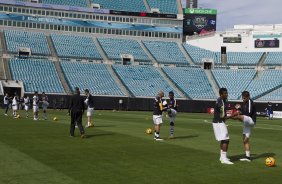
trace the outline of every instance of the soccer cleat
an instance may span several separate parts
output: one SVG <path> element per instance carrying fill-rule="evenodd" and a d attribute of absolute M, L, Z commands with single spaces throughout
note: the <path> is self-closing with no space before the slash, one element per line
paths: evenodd
<path fill-rule="evenodd" d="M 85 128 L 90 128 L 90 126 L 86 125 L 85 124 Z"/>
<path fill-rule="evenodd" d="M 74 136 L 72 135 L 69 136 L 70 138 L 74 138 Z"/>
<path fill-rule="evenodd" d="M 244 157 L 246 158 L 241 158 L 240 161 L 242 161 L 251 162 L 251 158 L 249 157 Z"/>
<path fill-rule="evenodd" d="M 155 137 L 153 138 L 157 141 L 163 141 L 163 139 L 159 137 Z"/>
<path fill-rule="evenodd" d="M 174 139 L 174 135 L 172 135 L 174 134 L 170 135 L 169 139 Z"/>
<path fill-rule="evenodd" d="M 224 159 L 220 158 L 219 161 L 222 161 Z M 230 161 L 230 158 L 227 158 L 228 161 Z"/>
<path fill-rule="evenodd" d="M 83 134 L 79 137 L 83 138 L 87 138 L 88 137 L 84 134 Z"/>
<path fill-rule="evenodd" d="M 4 115 L 7 116 L 9 115 L 5 113 Z"/>
<path fill-rule="evenodd" d="M 235 164 L 227 159 L 222 159 L 221 162 L 223 164 L 230 165 L 232 165 Z"/>

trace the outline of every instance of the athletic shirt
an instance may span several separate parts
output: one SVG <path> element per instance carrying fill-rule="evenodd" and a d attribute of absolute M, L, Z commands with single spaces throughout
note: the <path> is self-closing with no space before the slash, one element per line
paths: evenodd
<path fill-rule="evenodd" d="M 256 123 L 256 111 L 254 103 L 250 98 L 249 100 L 242 104 L 244 105 L 241 106 L 241 110 L 242 114 L 247 116 L 251 117 L 254 122 Z"/>
<path fill-rule="evenodd" d="M 175 99 L 173 98 L 171 99 L 169 99 L 169 105 L 168 103 L 169 107 L 170 108 L 171 108 L 175 110 L 177 110 L 177 104 Z"/>
<path fill-rule="evenodd" d="M 162 106 L 162 100 L 160 96 L 156 96 L 154 100 L 154 106 L 153 115 L 162 115 L 162 108 L 161 110 Z M 159 104 L 161 104 L 161 108 L 160 105 Z"/>
<path fill-rule="evenodd" d="M 273 114 L 273 112 L 272 105 L 268 105 L 267 109 L 269 114 Z"/>
<path fill-rule="evenodd" d="M 27 98 L 24 98 L 24 104 L 28 105 L 29 103 L 29 97 L 25 97 Z"/>
<path fill-rule="evenodd" d="M 33 96 L 33 106 L 38 106 L 38 96 Z"/>
<path fill-rule="evenodd" d="M 89 96 L 88 95 L 85 101 L 89 109 L 90 108 L 94 108 L 94 99 L 92 95 L 90 93 Z"/>
<path fill-rule="evenodd" d="M 13 100 L 12 101 L 12 105 L 14 106 L 18 104 L 18 100 L 17 96 L 14 96 Z"/>
<path fill-rule="evenodd" d="M 9 100 L 8 96 L 4 96 L 4 101 L 3 99 L 4 103 L 5 104 L 9 104 Z"/>
<path fill-rule="evenodd" d="M 216 102 L 215 106 L 214 107 L 214 116 L 213 121 L 214 123 L 218 123 L 225 122 L 226 112 L 226 107 L 227 109 L 226 102 L 220 97 L 219 97 Z"/>
<path fill-rule="evenodd" d="M 42 100 L 43 102 L 47 102 L 48 101 L 48 97 L 46 96 L 42 96 Z"/>

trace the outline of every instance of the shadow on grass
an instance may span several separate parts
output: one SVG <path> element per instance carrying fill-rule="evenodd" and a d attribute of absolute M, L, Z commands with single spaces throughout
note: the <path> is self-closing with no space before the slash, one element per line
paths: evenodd
<path fill-rule="evenodd" d="M 188 139 L 192 138 L 199 137 L 199 135 L 189 135 L 187 136 L 175 136 L 174 139 Z"/>
<path fill-rule="evenodd" d="M 94 128 L 97 127 L 97 128 L 110 127 L 116 127 L 116 125 L 95 125 Z"/>
<path fill-rule="evenodd" d="M 251 154 L 251 159 L 254 160 L 261 158 L 273 157 L 277 154 L 273 153 L 264 153 L 260 154 Z M 231 161 L 236 162 L 241 160 L 238 160 L 245 157 L 245 154 L 242 154 L 238 155 L 230 156 Z"/>
<path fill-rule="evenodd" d="M 87 134 L 87 138 L 98 137 L 99 136 L 103 136 L 116 135 L 113 133 L 105 133 L 101 134 L 89 134 L 91 135 Z"/>

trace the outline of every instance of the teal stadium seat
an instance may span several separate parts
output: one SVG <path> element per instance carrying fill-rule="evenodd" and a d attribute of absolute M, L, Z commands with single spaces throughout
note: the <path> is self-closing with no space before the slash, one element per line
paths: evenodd
<path fill-rule="evenodd" d="M 88 7 L 87 0 L 42 0 L 43 5 L 44 4 L 48 4 L 63 5 L 77 7 Z"/>
<path fill-rule="evenodd" d="M 90 0 L 95 4 L 100 4 L 102 10 L 103 9 L 117 10 L 121 11 L 138 12 L 146 12 L 146 8 L 144 4 L 143 0 Z"/>
<path fill-rule="evenodd" d="M 36 91 L 50 93 L 65 93 L 63 87 L 56 71 L 56 70 L 54 62 L 48 60 L 16 59 L 10 59 L 9 64 L 12 77 L 13 80 L 16 80 L 23 81 L 25 89 L 25 92 L 32 92 Z"/>
<path fill-rule="evenodd" d="M 44 33 L 28 32 L 23 31 L 5 30 L 4 33 L 6 43 L 7 47 L 7 50 L 12 53 L 18 53 L 19 49 L 19 47 L 27 47 L 31 49 L 31 53 L 34 55 L 51 55 L 50 48 L 49 50 L 47 39 Z"/>
<path fill-rule="evenodd" d="M 269 52 L 264 63 L 265 65 L 270 66 L 281 66 L 282 64 L 282 52 Z"/>
<path fill-rule="evenodd" d="M 230 65 L 257 65 L 263 54 L 262 52 L 227 52 L 227 64 Z"/>
<path fill-rule="evenodd" d="M 178 14 L 177 3 L 176 5 L 176 0 L 147 0 L 148 4 L 150 8 L 158 8 L 162 14 L 163 13 Z"/>
<path fill-rule="evenodd" d="M 108 70 L 106 65 L 104 64 L 82 63 L 77 62 L 61 61 L 60 63 L 65 76 L 71 89 L 73 89 L 77 86 L 81 89 L 86 89 L 86 88 L 90 90 L 91 94 L 95 95 L 112 96 L 125 96 L 119 87 L 115 82 Z"/>

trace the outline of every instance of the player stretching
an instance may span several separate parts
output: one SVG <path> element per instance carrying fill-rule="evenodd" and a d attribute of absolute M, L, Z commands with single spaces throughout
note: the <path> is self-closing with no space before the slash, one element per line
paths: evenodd
<path fill-rule="evenodd" d="M 38 105 L 39 101 L 38 94 L 37 90 L 34 94 L 33 99 L 33 108 L 34 120 L 37 121 L 38 119 L 38 113 L 39 109 Z"/>
<path fill-rule="evenodd" d="M 241 107 L 241 109 L 239 105 L 236 105 L 238 110 L 240 110 L 238 112 L 233 114 L 232 117 L 232 119 L 236 119 L 241 121 L 242 122 L 244 127 L 243 130 L 243 141 L 246 157 L 239 160 L 242 161 L 246 161 L 250 162 L 251 161 L 250 154 L 250 146 L 249 142 L 251 133 L 251 131 L 256 122 L 256 111 L 254 103 L 250 98 L 250 94 L 248 91 L 244 91 L 243 93 L 242 91 L 242 97 L 243 103 Z"/>
<path fill-rule="evenodd" d="M 174 125 L 177 112 L 177 103 L 175 99 L 174 100 L 174 95 L 173 91 L 170 91 L 169 94 L 169 101 L 168 106 L 167 113 L 170 118 L 170 138 L 173 139 L 174 137 Z"/>
<path fill-rule="evenodd" d="M 94 111 L 94 99 L 92 95 L 90 93 L 88 89 L 85 89 L 84 91 L 86 96 L 88 97 L 86 98 L 85 102 L 87 106 L 87 122 L 88 122 L 86 126 L 87 128 L 94 127 L 94 124 L 91 123 L 91 119 Z"/>
<path fill-rule="evenodd" d="M 19 103 L 18 105 L 19 101 L 19 98 L 16 92 L 15 95 L 12 100 L 12 104 L 13 116 L 15 119 L 17 117 L 17 113 L 18 107 Z"/>
<path fill-rule="evenodd" d="M 153 120 L 154 124 L 154 129 L 155 127 L 154 134 L 154 139 L 158 141 L 162 141 L 163 139 L 160 138 L 160 129 L 162 122 L 162 112 L 164 111 L 163 102 L 162 98 L 164 97 L 164 93 L 163 91 L 159 91 L 157 96 L 155 97 L 154 102 Z"/>
<path fill-rule="evenodd" d="M 46 94 L 45 93 L 44 91 L 42 94 L 42 100 L 41 98 L 42 103 L 43 115 L 43 119 L 46 120 L 47 120 L 47 117 L 46 112 L 49 105 L 48 98 Z"/>
<path fill-rule="evenodd" d="M 26 118 L 30 117 L 29 116 L 28 111 L 29 111 L 30 101 L 29 97 L 26 95 L 24 97 L 24 107 L 26 114 Z"/>
<path fill-rule="evenodd" d="M 226 111 L 226 107 L 227 107 L 226 103 L 228 95 L 227 89 L 225 88 L 220 88 L 219 93 L 220 97 L 217 100 L 214 109 L 213 127 L 214 132 L 216 140 L 219 141 L 220 141 L 220 160 L 222 164 L 233 164 L 227 157 L 227 153 L 229 142 L 229 136 L 228 131 L 225 122 L 226 118 L 227 120 Z"/>

